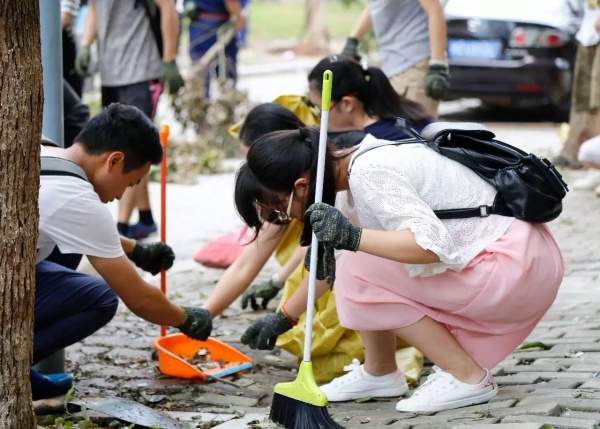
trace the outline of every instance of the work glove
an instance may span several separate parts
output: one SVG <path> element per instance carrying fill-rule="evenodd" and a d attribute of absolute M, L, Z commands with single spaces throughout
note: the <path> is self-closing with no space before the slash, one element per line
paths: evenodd
<path fill-rule="evenodd" d="M 358 53 L 358 49 L 359 41 L 358 39 L 352 37 L 348 37 L 345 45 L 341 53 L 343 55 L 353 58 L 357 61 L 360 61 L 361 57 Z"/>
<path fill-rule="evenodd" d="M 182 333 L 193 339 L 204 341 L 210 336 L 212 329 L 212 320 L 210 312 L 205 309 L 193 307 L 182 307 L 184 311 L 184 322 L 177 327 Z"/>
<path fill-rule="evenodd" d="M 436 100 L 440 100 L 444 98 L 450 86 L 450 77 L 447 65 L 441 64 L 430 64 L 428 71 L 425 77 L 425 91 L 427 96 Z"/>
<path fill-rule="evenodd" d="M 330 246 L 336 249 L 343 250 L 349 250 L 357 252 L 362 233 L 362 228 L 352 225 L 348 218 L 344 216 L 337 208 L 321 202 L 312 204 L 306 212 L 305 216 L 309 221 L 313 231 L 318 239 L 325 247 Z"/>
<path fill-rule="evenodd" d="M 86 77 L 90 76 L 88 69 L 90 65 L 90 59 L 91 55 L 89 46 L 82 46 L 78 49 L 75 61 L 75 69 L 78 75 L 82 77 Z"/>
<path fill-rule="evenodd" d="M 330 285 L 330 289 L 332 289 L 335 281 L 336 263 L 334 249 L 333 247 L 319 242 L 318 246 L 318 250 L 316 274 L 316 280 L 325 280 Z M 310 272 L 310 262 L 312 245 L 310 246 L 307 251 L 304 262 L 305 269 Z"/>
<path fill-rule="evenodd" d="M 161 268 L 167 270 L 171 268 L 175 259 L 175 255 L 171 247 L 166 244 L 161 242 L 151 243 L 141 243 L 134 240 L 133 250 L 128 256 L 131 261 L 137 266 L 143 270 L 155 275 L 160 272 Z"/>
<path fill-rule="evenodd" d="M 286 317 L 282 310 L 275 312 L 258 320 L 251 325 L 242 336 L 241 341 L 243 344 L 248 345 L 253 349 L 266 350 L 272 350 L 274 347 L 278 336 L 292 329 L 293 325 Z"/>
<path fill-rule="evenodd" d="M 179 71 L 177 64 L 175 60 L 165 61 L 162 64 L 160 78 L 160 83 L 167 87 L 169 94 L 176 94 L 184 85 L 184 81 Z"/>
<path fill-rule="evenodd" d="M 190 21 L 194 20 L 197 14 L 197 7 L 196 2 L 195 0 L 193 1 L 185 1 L 184 6 L 182 14 L 183 17 L 189 19 Z"/>
<path fill-rule="evenodd" d="M 277 282 L 272 278 L 265 282 L 254 284 L 247 289 L 242 296 L 241 308 L 246 310 L 249 300 L 253 310 L 258 310 L 260 306 L 258 304 L 256 300 L 262 298 L 262 309 L 266 308 L 270 300 L 277 296 L 279 291 L 283 285 Z"/>

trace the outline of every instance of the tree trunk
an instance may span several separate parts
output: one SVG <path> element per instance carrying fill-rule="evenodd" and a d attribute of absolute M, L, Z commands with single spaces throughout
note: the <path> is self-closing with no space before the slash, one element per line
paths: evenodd
<path fill-rule="evenodd" d="M 29 372 L 32 356 L 33 321 L 35 277 L 35 261 L 38 225 L 39 157 L 43 99 L 41 60 L 39 0 L 0 0 L 0 241 L 0 429 L 30 429 L 36 427 L 31 398 Z"/>
<path fill-rule="evenodd" d="M 325 0 L 306 0 L 305 19 L 303 31 L 304 36 L 303 41 L 304 48 L 310 51 L 319 52 L 327 48 L 328 40 L 325 24 L 326 4 Z"/>

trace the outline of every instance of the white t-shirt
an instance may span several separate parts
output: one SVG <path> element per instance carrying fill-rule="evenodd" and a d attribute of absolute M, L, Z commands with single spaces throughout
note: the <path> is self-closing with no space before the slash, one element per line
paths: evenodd
<path fill-rule="evenodd" d="M 600 16 L 600 8 L 597 0 L 587 0 L 585 11 L 580 28 L 576 35 L 576 38 L 581 45 L 587 47 L 594 46 L 600 42 L 600 35 L 595 28 L 595 23 Z"/>
<path fill-rule="evenodd" d="M 440 154 L 421 143 L 380 147 L 355 157 L 366 149 L 386 142 L 368 134 L 352 157 L 356 159 L 349 175 L 349 191 L 336 194 L 336 207 L 349 218 L 352 223 L 369 229 L 388 231 L 411 229 L 418 245 L 437 254 L 442 262 L 427 264 L 405 264 L 410 275 L 426 277 L 442 273 L 448 269 L 460 272 L 482 250 L 502 236 L 515 218 L 495 215 L 483 218 L 471 218 L 440 220 L 433 210 L 468 208 L 490 205 L 494 200 L 496 189 L 482 179 L 471 169 Z"/>
<path fill-rule="evenodd" d="M 90 183 L 79 178 L 70 176 L 49 176 L 41 175 L 40 180 L 39 205 L 39 236 L 37 246 L 36 264 L 40 262 L 49 256 L 56 245 L 62 253 L 74 253 L 105 258 L 117 258 L 124 254 L 114 220 L 109 210 L 100 200 Z M 41 156 L 54 156 L 51 152 L 42 146 Z"/>

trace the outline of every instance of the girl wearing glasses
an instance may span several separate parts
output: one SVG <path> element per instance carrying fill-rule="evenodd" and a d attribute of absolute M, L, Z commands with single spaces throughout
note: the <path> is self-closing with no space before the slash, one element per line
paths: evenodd
<path fill-rule="evenodd" d="M 457 206 L 474 207 L 494 201 L 496 190 L 471 170 L 421 144 L 374 147 L 384 142 L 368 135 L 357 148 L 341 150 L 328 146 L 322 203 L 311 205 L 314 200 L 319 135 L 316 129 L 303 128 L 297 131 L 279 131 L 261 137 L 251 148 L 237 179 L 235 202 L 237 210 L 249 226 L 259 232 L 262 224 L 255 207 L 287 208 L 290 217 L 304 221 L 303 239 L 307 244 L 313 229 L 325 247 L 343 250 L 336 264 L 326 257 L 319 259 L 324 272 L 335 272 L 335 297 L 341 326 L 360 331 L 365 353 L 365 364 L 349 367 L 347 374 L 321 387 L 330 401 L 352 400 L 367 397 L 397 397 L 409 390 L 394 358 L 396 336 L 416 347 L 435 364 L 434 373 L 410 398 L 398 401 L 396 409 L 403 412 L 435 412 L 486 402 L 497 394 L 498 388 L 489 370 L 505 358 L 529 335 L 555 299 L 564 271 L 562 256 L 547 226 L 495 215 L 479 218 L 439 220 L 433 211 Z M 306 289 L 299 289 L 279 311 L 256 321 L 241 338 L 243 342 L 255 347 L 261 343 L 269 345 L 306 310 Z M 249 201 L 245 190 L 250 182 L 255 201 Z M 323 294 L 322 285 L 316 291 Z"/>

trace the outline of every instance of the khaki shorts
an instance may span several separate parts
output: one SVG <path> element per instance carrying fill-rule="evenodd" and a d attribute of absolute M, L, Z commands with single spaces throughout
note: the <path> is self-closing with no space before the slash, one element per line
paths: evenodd
<path fill-rule="evenodd" d="M 431 113 L 434 118 L 437 118 L 439 101 L 430 98 L 425 95 L 425 77 L 427 73 L 429 65 L 429 60 L 425 59 L 402 73 L 389 77 L 390 82 L 396 91 L 407 98 L 420 103 Z"/>
<path fill-rule="evenodd" d="M 589 47 L 579 46 L 577 52 L 574 75 L 572 94 L 572 100 L 574 111 L 587 111 L 594 110 L 600 107 L 600 44 Z"/>

